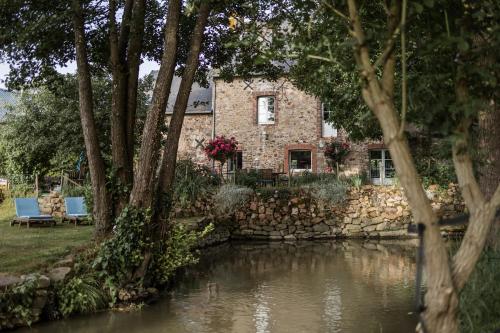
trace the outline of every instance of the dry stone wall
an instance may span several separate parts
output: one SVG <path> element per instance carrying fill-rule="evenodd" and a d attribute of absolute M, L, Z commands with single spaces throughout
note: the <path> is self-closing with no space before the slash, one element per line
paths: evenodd
<path fill-rule="evenodd" d="M 229 229 L 232 239 L 292 240 L 332 238 L 399 238 L 414 237 L 409 235 L 407 229 L 412 220 L 411 212 L 407 200 L 399 187 L 375 186 L 368 185 L 360 188 L 352 188 L 348 190 L 345 200 L 339 204 L 332 205 L 313 199 L 311 193 L 302 189 L 285 196 L 280 190 L 270 195 L 255 194 L 248 203 L 229 216 L 218 216 L 214 212 L 203 214 L 215 222 L 231 220 L 224 225 Z M 440 217 L 449 218 L 464 212 L 464 205 L 459 195 L 457 186 L 451 184 L 448 189 L 443 190 L 436 187 L 431 187 L 426 191 L 434 209 Z M 464 230 L 456 229 L 444 229 L 442 233 L 460 232 Z"/>
<path fill-rule="evenodd" d="M 38 200 L 40 210 L 42 214 L 47 214 L 51 215 L 55 217 L 61 217 L 65 215 L 65 207 L 64 198 L 59 192 L 53 191 L 48 194 L 41 196 Z"/>

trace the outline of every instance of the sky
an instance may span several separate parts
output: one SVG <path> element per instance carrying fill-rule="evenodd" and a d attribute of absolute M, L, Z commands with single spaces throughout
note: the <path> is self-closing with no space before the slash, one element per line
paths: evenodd
<path fill-rule="evenodd" d="M 156 70 L 159 68 L 159 64 L 155 62 L 149 61 L 145 61 L 140 67 L 140 77 L 149 74 L 152 70 Z M 9 65 L 5 63 L 0 63 L 0 88 L 6 88 L 4 81 L 9 71 Z M 76 73 L 76 63 L 72 62 L 68 63 L 66 67 L 61 67 L 56 70 L 61 73 Z"/>

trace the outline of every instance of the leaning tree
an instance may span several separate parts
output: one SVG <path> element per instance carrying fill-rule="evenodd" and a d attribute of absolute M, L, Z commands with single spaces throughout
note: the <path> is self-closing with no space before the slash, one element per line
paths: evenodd
<path fill-rule="evenodd" d="M 421 309 L 419 330 L 425 332 L 458 332 L 458 296 L 473 271 L 484 247 L 500 203 L 500 192 L 498 163 L 493 152 L 489 166 L 482 163 L 476 154 L 481 145 L 498 152 L 498 137 L 485 139 L 485 132 L 498 113 L 498 93 L 500 40 L 498 12 L 500 8 L 498 1 L 418 1 L 396 0 L 374 1 L 349 0 L 329 1 L 296 1 L 290 0 L 277 7 L 275 20 L 242 25 L 240 43 L 234 41 L 234 50 L 247 49 L 249 44 L 256 50 L 255 59 L 258 64 L 288 62 L 286 76 L 298 86 L 332 103 L 335 124 L 345 128 L 357 137 L 374 137 L 381 134 L 391 153 L 398 177 L 410 204 L 414 220 L 424 231 L 426 282 L 425 308 Z M 408 128 L 419 129 L 448 141 L 456 175 L 466 207 L 470 215 L 468 226 L 457 253 L 450 257 L 440 233 L 439 218 L 433 210 L 422 185 L 407 139 Z M 496 184 L 488 184 L 489 196 L 484 196 L 476 177 L 486 166 L 489 179 L 496 180 Z"/>

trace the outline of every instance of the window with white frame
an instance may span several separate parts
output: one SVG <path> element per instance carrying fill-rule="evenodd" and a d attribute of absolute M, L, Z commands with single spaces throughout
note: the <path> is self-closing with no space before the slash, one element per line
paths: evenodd
<path fill-rule="evenodd" d="M 289 152 L 289 167 L 291 171 L 311 171 L 312 169 L 312 155 L 310 150 L 293 150 Z"/>
<path fill-rule="evenodd" d="M 258 120 L 258 124 L 275 124 L 275 96 L 261 96 L 257 98 Z"/>
<path fill-rule="evenodd" d="M 337 130 L 329 121 L 331 115 L 333 111 L 328 108 L 327 104 L 323 103 L 322 104 L 321 110 L 322 114 L 322 137 L 326 138 L 331 137 L 337 137 Z"/>
<path fill-rule="evenodd" d="M 373 184 L 378 185 L 390 185 L 394 183 L 395 173 L 395 168 L 390 155 L 389 150 L 385 149 L 378 149 L 369 151 L 370 163 L 370 177 Z"/>

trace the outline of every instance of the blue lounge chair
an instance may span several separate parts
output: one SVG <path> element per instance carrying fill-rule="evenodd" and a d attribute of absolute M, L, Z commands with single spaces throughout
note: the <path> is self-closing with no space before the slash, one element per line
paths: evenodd
<path fill-rule="evenodd" d="M 88 217 L 89 215 L 87 211 L 86 205 L 83 197 L 66 197 L 65 200 L 65 204 L 66 212 L 65 219 L 75 223 L 75 225 L 80 222 L 84 221 L 88 221 Z"/>
<path fill-rule="evenodd" d="M 47 224 L 52 226 L 56 223 L 54 219 L 51 215 L 45 215 L 41 214 L 39 209 L 38 202 L 36 198 L 15 198 L 16 217 L 11 221 L 11 226 L 18 223 L 20 227 L 24 223 L 29 228 L 31 224 Z"/>

